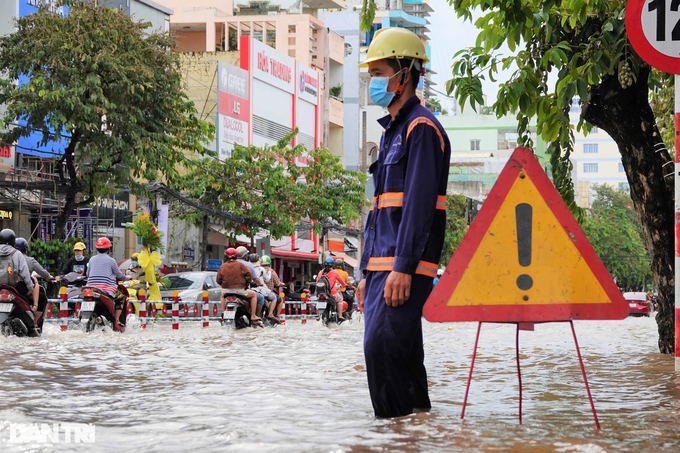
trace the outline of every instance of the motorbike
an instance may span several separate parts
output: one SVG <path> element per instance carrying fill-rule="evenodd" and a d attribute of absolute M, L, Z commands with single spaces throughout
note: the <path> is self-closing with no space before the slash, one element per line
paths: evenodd
<path fill-rule="evenodd" d="M 252 324 L 251 320 L 250 299 L 233 294 L 225 294 L 226 309 L 222 315 L 223 325 L 230 328 L 241 329 L 249 327 L 259 327 Z M 265 299 L 261 317 L 263 325 L 273 327 L 279 322 L 269 318 L 264 314 L 269 313 L 270 301 Z"/>
<path fill-rule="evenodd" d="M 0 333 L 4 336 L 8 336 L 13 334 L 19 337 L 36 337 L 40 336 L 41 332 L 40 328 L 35 328 L 34 319 L 34 315 L 30 308 L 31 304 L 21 296 L 14 287 L 7 285 L 0 285 Z"/>
<path fill-rule="evenodd" d="M 83 300 L 80 311 L 79 318 L 85 332 L 91 332 L 98 327 L 108 327 L 115 331 L 123 333 L 125 329 L 127 314 L 129 294 L 125 286 L 119 284 L 118 289 L 125 295 L 126 299 L 117 324 L 115 318 L 114 302 L 112 296 L 98 288 L 85 286 L 82 290 L 82 296 Z"/>
<path fill-rule="evenodd" d="M 82 289 L 87 283 L 87 276 L 82 275 L 72 272 L 60 277 L 63 283 L 65 281 L 67 288 L 67 295 L 68 299 L 82 299 Z M 75 304 L 70 303 L 68 310 L 68 317 L 71 318 L 75 317 Z"/>
<path fill-rule="evenodd" d="M 328 327 L 330 323 L 340 324 L 351 317 L 351 311 L 348 317 L 348 310 L 349 306 L 347 302 L 343 302 L 345 308 L 343 312 L 344 320 L 339 318 L 336 301 L 332 296 L 329 282 L 326 277 L 320 277 L 317 282 L 315 290 L 317 298 L 316 307 L 318 311 L 320 319 L 324 326 Z"/>

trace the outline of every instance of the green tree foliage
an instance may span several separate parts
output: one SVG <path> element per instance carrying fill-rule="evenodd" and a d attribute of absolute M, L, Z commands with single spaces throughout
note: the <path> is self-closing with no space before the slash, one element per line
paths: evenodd
<path fill-rule="evenodd" d="M 433 112 L 441 112 L 442 110 L 441 104 L 439 100 L 435 97 L 431 97 L 427 102 L 428 104 L 428 108 Z"/>
<path fill-rule="evenodd" d="M 9 130 L 0 134 L 0 142 L 12 143 L 35 132 L 41 133 L 41 145 L 53 144 L 59 187 L 66 187 L 65 204 L 56 229 L 59 236 L 72 210 L 92 203 L 96 197 L 117 193 L 121 186 L 129 186 L 133 193 L 143 193 L 145 189 L 141 182 L 160 179 L 171 180 L 176 177 L 183 161 L 182 150 L 201 153 L 213 134 L 213 126 L 199 119 L 194 106 L 183 91 L 179 56 L 171 51 L 176 42 L 169 34 L 147 33 L 148 23 L 136 22 L 122 12 L 81 0 L 64 2 L 70 4 L 69 15 L 62 16 L 49 12 L 48 1 L 35 13 L 16 20 L 16 32 L 0 38 L 0 72 L 5 76 L 0 81 L 0 104 L 5 104 L 6 112 L 2 120 Z M 27 83 L 18 83 L 20 77 L 28 78 Z"/>
<path fill-rule="evenodd" d="M 45 242 L 41 240 L 34 240 L 30 242 L 29 254 L 33 257 L 54 276 L 60 275 L 60 271 L 62 266 L 70 257 L 74 255 L 73 248 L 77 242 L 84 242 L 85 240 L 81 238 L 70 238 L 66 241 L 63 241 L 55 239 Z M 87 256 L 87 251 L 84 252 Z"/>
<path fill-rule="evenodd" d="M 646 290 L 648 285 L 653 284 L 653 277 L 650 266 L 650 260 L 641 237 L 641 226 L 638 218 L 632 207 L 632 202 L 628 192 L 614 189 L 607 185 L 595 186 L 596 198 L 583 223 L 583 230 L 606 267 L 621 289 L 625 291 L 641 291 Z"/>
<path fill-rule="evenodd" d="M 462 195 L 447 195 L 446 200 L 446 231 L 445 240 L 440 261 L 440 267 L 446 267 L 449 263 L 458 246 L 468 230 L 468 199 Z"/>
<path fill-rule="evenodd" d="M 208 206 L 240 216 L 247 220 L 244 224 L 230 224 L 235 234 L 244 234 L 252 238 L 260 230 L 266 228 L 274 239 L 295 233 L 295 225 L 302 220 L 321 221 L 332 221 L 341 225 L 346 225 L 358 218 L 362 206 L 366 205 L 364 184 L 366 175 L 344 169 L 338 157 L 334 156 L 326 149 L 308 151 L 301 145 L 290 147 L 294 133 L 290 133 L 275 145 L 260 148 L 255 146 L 236 146 L 232 157 L 223 162 L 212 158 L 206 158 L 195 162 L 195 166 L 184 176 L 172 182 L 174 187 L 185 192 L 190 197 Z M 197 210 L 187 216 L 198 224 L 205 214 Z M 305 166 L 297 165 L 306 159 Z"/>

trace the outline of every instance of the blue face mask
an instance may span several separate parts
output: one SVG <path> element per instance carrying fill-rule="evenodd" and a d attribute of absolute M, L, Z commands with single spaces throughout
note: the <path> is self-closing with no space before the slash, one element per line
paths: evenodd
<path fill-rule="evenodd" d="M 399 74 L 399 72 L 390 77 L 373 77 L 370 82 L 369 89 L 369 95 L 372 101 L 377 105 L 383 107 L 388 107 L 392 101 L 395 95 L 394 91 L 389 93 L 388 88 L 389 80 Z"/>

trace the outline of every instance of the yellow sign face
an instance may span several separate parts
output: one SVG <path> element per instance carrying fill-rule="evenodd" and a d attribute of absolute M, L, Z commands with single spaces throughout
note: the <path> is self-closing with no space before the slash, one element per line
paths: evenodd
<path fill-rule="evenodd" d="M 566 231 L 527 173 L 523 169 L 517 176 L 499 210 L 483 237 L 448 302 L 447 306 L 584 304 L 600 304 L 612 302 L 610 298 L 577 248 L 575 235 Z"/>

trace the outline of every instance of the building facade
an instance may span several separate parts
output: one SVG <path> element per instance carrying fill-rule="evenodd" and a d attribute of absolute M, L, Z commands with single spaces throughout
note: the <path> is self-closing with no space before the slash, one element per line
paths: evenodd
<path fill-rule="evenodd" d="M 498 119 L 493 115 L 474 114 L 466 109 L 467 114 L 455 116 L 440 116 L 439 120 L 446 131 L 451 144 L 451 158 L 449 175 L 448 194 L 460 194 L 483 203 L 511 155 L 517 146 L 517 120 L 510 116 Z M 535 123 L 530 128 L 534 145 L 534 151 L 545 170 L 550 160 L 545 152 L 545 144 L 541 138 L 536 136 Z"/>
<path fill-rule="evenodd" d="M 575 129 L 580 117 L 581 111 L 579 101 L 576 97 L 572 102 L 570 114 L 570 122 L 574 128 L 575 144 L 571 159 L 574 165 L 573 176 L 576 194 L 576 199 L 578 206 L 586 208 L 591 206 L 595 195 L 594 186 L 606 184 L 618 189 L 629 190 L 628 180 L 621 160 L 621 156 L 617 145 L 613 139 L 605 132 L 595 126 L 587 136 Z"/>

